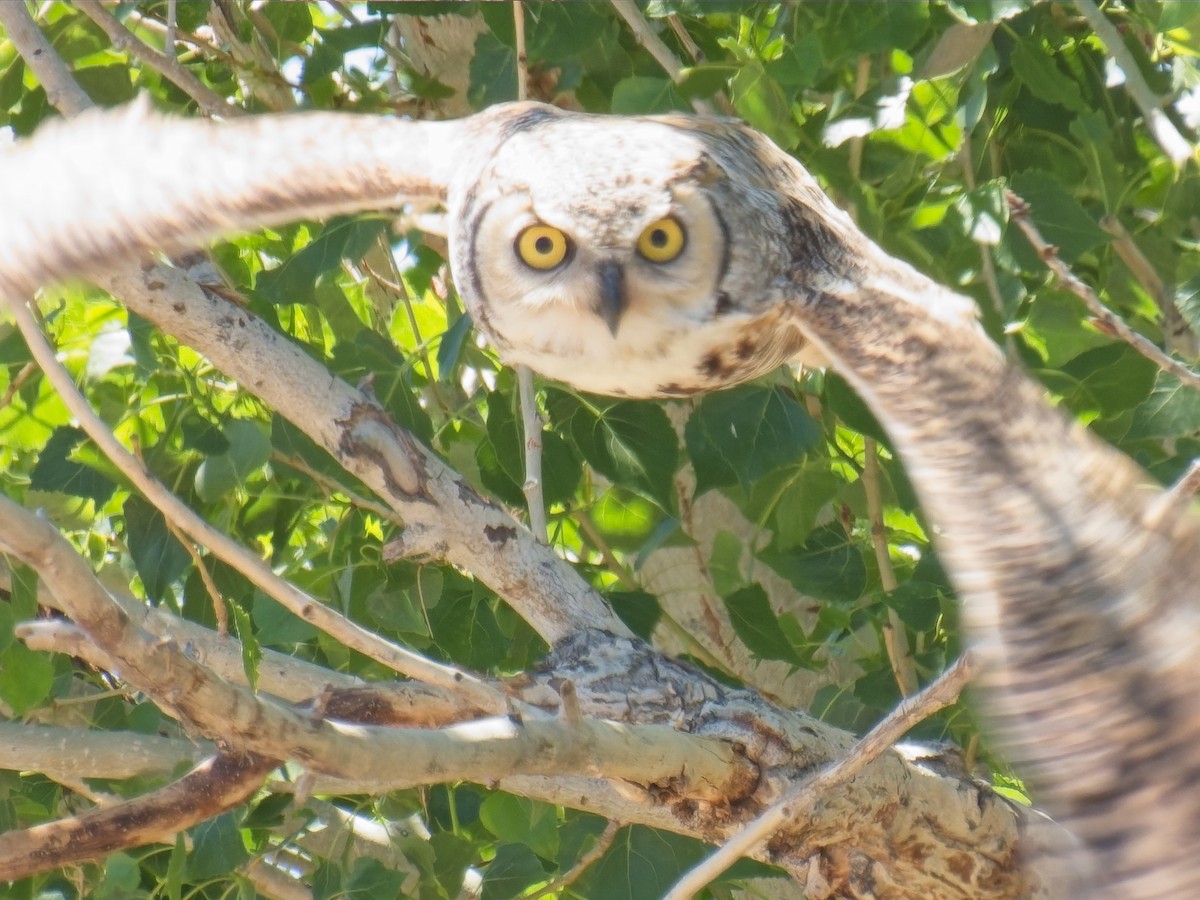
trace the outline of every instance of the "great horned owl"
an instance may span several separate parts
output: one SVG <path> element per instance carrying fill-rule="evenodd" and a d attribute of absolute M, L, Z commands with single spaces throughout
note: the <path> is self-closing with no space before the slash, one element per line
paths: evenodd
<path fill-rule="evenodd" d="M 1196 739 L 1200 731 L 1195 586 L 1200 577 L 1200 524 L 1177 498 L 1146 490 L 1142 469 L 1065 418 L 973 323 L 973 304 L 881 252 L 826 198 L 803 168 L 753 131 L 732 123 L 677 117 L 630 119 L 567 114 L 535 105 L 510 105 L 452 124 L 310 114 L 224 124 L 152 120 L 136 111 L 65 126 L 7 152 L 0 195 L 0 298 L 22 297 L 46 281 L 95 269 L 148 248 L 182 246 L 221 231 L 396 204 L 401 197 L 448 198 L 455 277 L 480 327 L 506 357 L 588 390 L 637 396 L 679 395 L 745 380 L 816 345 L 856 386 L 899 450 L 939 537 L 943 561 L 966 601 L 964 618 L 985 641 L 997 727 L 1012 755 L 1044 787 L 1046 799 L 1085 840 L 1108 897 L 1200 897 L 1200 792 L 1195 791 Z M 121 159 L 122 166 L 99 174 L 79 167 L 79 145 L 95 160 Z M 222 315 L 216 324 L 233 345 L 250 317 Z M 59 190 L 58 202 L 30 201 L 26 185 L 43 183 Z M 225 362 L 252 384 L 262 375 L 233 353 Z M 147 305 L 165 319 L 184 312 L 155 301 Z M 187 178 L 160 161 L 187 159 Z"/>
<path fill-rule="evenodd" d="M 756 377 L 794 359 L 816 363 L 821 356 L 784 315 L 795 241 L 813 240 L 812 260 L 831 272 L 840 263 L 836 247 L 820 244 L 831 231 L 802 219 L 780 190 L 780 178 L 793 182 L 801 171 L 768 140 L 737 123 L 672 116 L 621 119 L 567 113 L 532 104 L 508 121 L 503 139 L 450 192 L 451 252 L 458 288 L 478 326 L 509 363 L 522 363 L 549 377 L 591 392 L 635 397 L 684 396 Z M 812 183 L 793 187 L 819 195 Z M 829 204 L 828 215 L 844 216 Z"/>

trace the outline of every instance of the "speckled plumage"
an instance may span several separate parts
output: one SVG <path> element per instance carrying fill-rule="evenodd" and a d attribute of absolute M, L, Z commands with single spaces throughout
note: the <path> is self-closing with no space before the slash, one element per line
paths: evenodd
<path fill-rule="evenodd" d="M 802 167 L 744 125 L 688 117 L 628 118 L 573 115 L 533 104 L 510 104 L 449 124 L 310 114 L 227 123 L 166 120 L 138 110 L 84 117 L 5 152 L 0 185 L 0 299 L 21 298 L 47 281 L 93 271 L 150 249 L 186 246 L 212 234 L 338 212 L 393 206 L 404 197 L 448 199 L 455 278 L 478 324 L 504 356 L 583 389 L 634 396 L 672 396 L 734 384 L 816 349 L 857 388 L 901 454 L 935 532 L 941 557 L 964 600 L 964 618 L 988 661 L 987 692 L 997 735 L 1013 759 L 1040 789 L 1037 797 L 1082 836 L 1097 883 L 1075 896 L 1190 900 L 1200 895 L 1200 691 L 1200 602 L 1200 523 L 1181 499 L 1165 497 L 1138 466 L 1048 405 L 1041 389 L 1010 363 L 973 321 L 973 304 L 880 251 L 823 194 Z M 575 254 L 548 279 L 513 267 L 514 230 L 533 215 L 570 235 Z M 687 226 L 694 246 L 665 267 L 646 269 L 631 253 L 639 229 L 667 210 Z M 597 299 L 597 267 L 622 271 L 627 291 L 619 310 Z M 78 170 L 80 145 L 104 165 L 104 177 Z M 59 193 L 30 201 L 29 186 L 46 182 Z M 186 177 L 161 161 L 186 157 Z M 120 160 L 121 180 L 110 178 L 111 160 Z"/>
<path fill-rule="evenodd" d="M 808 178 L 769 141 L 738 123 L 673 116 L 614 119 L 566 113 L 533 104 L 512 118 L 503 140 L 488 148 L 488 157 L 451 187 L 451 250 L 458 287 L 478 326 L 509 363 L 523 363 L 547 376 L 593 392 L 635 397 L 684 396 L 747 380 L 795 360 L 821 361 L 800 330 L 782 314 L 799 222 L 815 215 L 778 187 L 780 178 Z M 568 234 L 574 254 L 554 271 L 540 272 L 522 263 L 513 249 L 518 231 L 533 222 L 545 222 Z M 658 265 L 639 257 L 634 244 L 646 225 L 664 216 L 675 216 L 685 227 L 688 241 L 680 257 Z M 628 296 L 614 334 L 601 313 L 598 272 L 606 262 L 620 266 Z M 814 245 L 805 249 L 816 264 L 829 248 Z M 815 184 L 796 184 L 816 195 Z"/>

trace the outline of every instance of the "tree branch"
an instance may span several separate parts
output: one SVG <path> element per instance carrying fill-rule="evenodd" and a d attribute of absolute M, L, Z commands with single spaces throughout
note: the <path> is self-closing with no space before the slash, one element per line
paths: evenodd
<path fill-rule="evenodd" d="M 266 776 L 279 763 L 250 754 L 232 753 L 219 755 L 208 760 L 171 785 L 129 801 L 27 829 L 0 834 L 0 881 L 11 881 L 93 859 L 117 850 L 168 839 L 189 827 L 243 803 L 260 788 Z"/>
<path fill-rule="evenodd" d="M 1200 375 L 1165 353 L 1149 339 L 1135 331 L 1101 301 L 1094 291 L 1072 273 L 1059 257 L 1057 248 L 1047 242 L 1030 217 L 1028 203 L 1011 191 L 1005 191 L 1005 197 L 1013 219 L 1060 284 L 1081 300 L 1103 331 L 1125 342 L 1161 369 L 1168 372 L 1190 387 L 1200 389 Z"/>
<path fill-rule="evenodd" d="M 836 787 L 852 779 L 902 737 L 913 726 L 956 700 L 963 688 L 977 672 L 977 666 L 970 656 L 964 655 L 932 684 L 919 693 L 905 699 L 853 747 L 848 754 L 792 788 L 789 793 L 729 840 L 715 853 L 680 879 L 666 896 L 664 900 L 687 900 L 697 894 L 710 882 L 787 823 L 801 821 L 808 817 L 816 805 Z"/>
<path fill-rule="evenodd" d="M 222 96 L 211 89 L 181 65 L 174 55 L 158 51 L 142 41 L 125 28 L 96 0 L 75 0 L 75 6 L 105 32 L 115 49 L 126 52 L 166 78 L 195 101 L 208 116 L 227 117 L 242 115 L 245 111 L 231 104 Z"/>
<path fill-rule="evenodd" d="M 1152 91 L 1116 28 L 1093 0 L 1076 0 L 1075 4 L 1094 31 L 1101 39 L 1115 63 L 1124 75 L 1126 90 L 1142 112 L 1147 128 L 1162 150 L 1177 168 L 1181 167 L 1193 156 L 1194 148 L 1179 132 L 1163 110 L 1161 98 Z"/>

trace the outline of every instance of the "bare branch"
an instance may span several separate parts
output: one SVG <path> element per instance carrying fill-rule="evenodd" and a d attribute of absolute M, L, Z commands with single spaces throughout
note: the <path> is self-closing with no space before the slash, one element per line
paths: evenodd
<path fill-rule="evenodd" d="M 92 101 L 72 77 L 70 70 L 37 27 L 24 2 L 11 3 L 0 3 L 0 24 L 45 91 L 49 104 L 67 114 L 76 114 L 92 107 Z"/>
<path fill-rule="evenodd" d="M 96 0 L 76 0 L 75 6 L 104 31 L 115 49 L 128 53 L 166 78 L 195 101 L 208 116 L 229 117 L 243 114 L 243 110 L 231 104 L 222 96 L 204 84 L 193 74 L 182 66 L 174 55 L 159 51 L 139 39 L 124 27 Z"/>
<path fill-rule="evenodd" d="M 266 776 L 279 763 L 251 754 L 220 754 L 208 760 L 171 785 L 129 801 L 90 811 L 81 815 L 19 831 L 10 831 L 0 835 L 0 881 L 11 881 L 92 859 L 122 849 L 167 839 L 193 825 L 242 804 L 260 788 Z"/>
<path fill-rule="evenodd" d="M 1168 372 L 1190 387 L 1200 389 L 1200 375 L 1162 351 L 1158 346 L 1134 330 L 1102 302 L 1095 292 L 1072 273 L 1059 257 L 1057 248 L 1047 242 L 1031 219 L 1028 203 L 1011 191 L 1006 191 L 1005 196 L 1013 219 L 1059 282 L 1082 301 L 1101 329 L 1112 336 L 1124 341 L 1163 370 Z"/>
<path fill-rule="evenodd" d="M 1102 228 L 1115 238 L 1112 245 L 1115 253 L 1129 269 L 1133 276 L 1159 308 L 1163 318 L 1164 342 L 1169 350 L 1188 356 L 1194 356 L 1197 352 L 1197 338 L 1180 312 L 1167 286 L 1142 251 L 1133 237 L 1115 215 L 1106 215 L 1100 222 Z"/>
<path fill-rule="evenodd" d="M 650 53 L 668 75 L 672 82 L 677 83 L 681 80 L 684 68 L 682 63 L 656 33 L 643 13 L 632 0 L 611 0 L 613 7 L 629 27 L 637 41 Z M 692 100 L 692 105 L 696 112 L 703 114 L 712 114 L 711 108 L 700 99 Z"/>
<path fill-rule="evenodd" d="M 916 695 L 902 700 L 898 706 L 855 745 L 847 755 L 794 787 L 787 795 L 729 840 L 715 853 L 680 879 L 664 900 L 688 900 L 720 874 L 787 823 L 803 820 L 830 791 L 853 778 L 888 749 L 916 724 L 957 699 L 962 689 L 976 673 L 977 668 L 970 656 L 964 655 L 936 681 Z"/>
<path fill-rule="evenodd" d="M 39 771 L 53 778 L 60 774 L 69 774 L 75 778 L 122 779 L 171 772 L 183 759 L 198 762 L 214 754 L 212 745 L 183 739 L 124 732 L 95 731 L 46 725 L 0 722 L 0 769 L 19 771 Z"/>
<path fill-rule="evenodd" d="M 528 511 L 530 529 L 537 541 L 546 542 L 548 529 L 542 478 L 542 422 L 537 410 L 536 391 L 533 371 L 523 364 L 516 367 L 524 440 L 525 479 L 522 487 Z M 525 100 L 528 96 L 528 62 L 525 38 L 524 4 L 518 0 L 513 5 L 516 47 L 517 100 Z"/>
<path fill-rule="evenodd" d="M 1194 148 L 1179 132 L 1162 109 L 1162 99 L 1154 93 L 1142 75 L 1136 61 L 1125 45 L 1117 29 L 1093 0 L 1076 0 L 1075 4 L 1094 31 L 1102 40 L 1113 60 L 1124 75 L 1126 90 L 1142 112 L 1148 130 L 1167 156 L 1177 168 L 1181 167 L 1193 156 Z"/>
<path fill-rule="evenodd" d="M 216 555 L 294 613 L 349 646 L 403 674 L 446 688 L 459 690 L 479 703 L 497 702 L 496 690 L 477 678 L 455 667 L 436 662 L 382 638 L 338 613 L 276 575 L 268 565 L 237 542 L 203 520 L 153 476 L 143 463 L 124 448 L 79 392 L 70 375 L 58 360 L 26 304 L 16 302 L 8 306 L 35 360 L 81 426 L 114 464 L 173 524 L 195 541 L 212 549 Z"/>
<path fill-rule="evenodd" d="M 861 477 L 867 502 L 869 528 L 876 560 L 880 570 L 881 586 L 888 593 L 897 589 L 898 584 L 891 561 L 886 529 L 884 524 L 877 442 L 871 438 L 864 438 L 864 469 Z M 916 692 L 919 685 L 904 623 L 896 611 L 888 606 L 887 613 L 888 622 L 882 627 L 885 647 L 893 673 L 903 697 Z"/>

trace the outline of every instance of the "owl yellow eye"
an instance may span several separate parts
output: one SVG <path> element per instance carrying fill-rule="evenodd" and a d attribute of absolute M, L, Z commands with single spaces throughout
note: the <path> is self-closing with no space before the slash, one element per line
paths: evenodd
<path fill-rule="evenodd" d="M 672 217 L 665 217 L 649 225 L 638 238 L 637 245 L 638 252 L 646 259 L 655 263 L 666 263 L 676 258 L 684 249 L 686 242 L 685 232 L 678 220 Z"/>
<path fill-rule="evenodd" d="M 569 246 L 567 237 L 562 231 L 547 225 L 540 224 L 527 227 L 519 235 L 516 242 L 516 251 L 521 260 L 534 269 L 545 270 L 553 269 L 562 263 L 567 255 Z"/>

